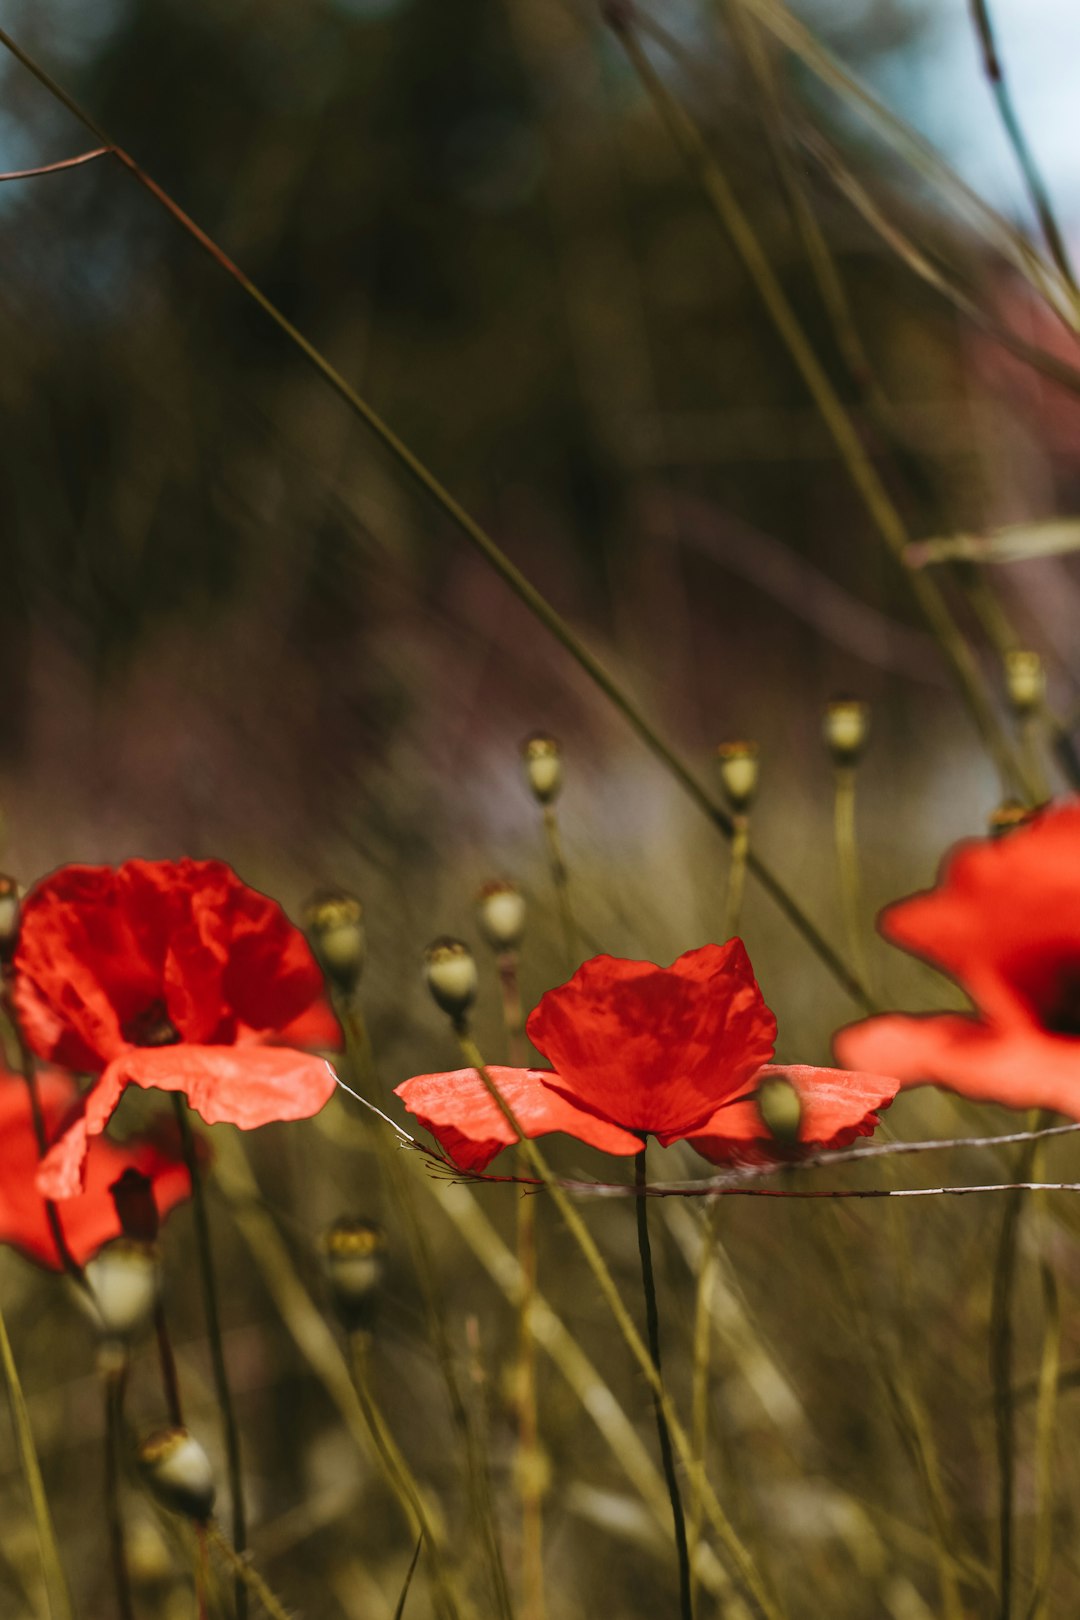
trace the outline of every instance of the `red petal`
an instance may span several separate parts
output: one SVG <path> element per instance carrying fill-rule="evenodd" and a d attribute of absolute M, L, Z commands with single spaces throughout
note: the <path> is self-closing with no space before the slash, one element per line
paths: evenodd
<path fill-rule="evenodd" d="M 741 940 L 734 939 L 721 947 L 710 945 L 683 955 L 669 968 L 601 955 L 584 964 L 567 984 L 547 993 L 527 1021 L 528 1036 L 557 1071 L 548 1082 L 568 1098 L 634 1131 L 655 1133 L 671 1141 L 700 1125 L 724 1099 L 737 1093 L 772 1054 L 777 1024 L 762 997 Z"/>
<path fill-rule="evenodd" d="M 785 1079 L 796 1089 L 802 1107 L 798 1147 L 779 1144 L 766 1130 L 756 1101 L 749 1097 L 721 1106 L 703 1128 L 686 1138 L 695 1149 L 714 1163 L 788 1160 L 801 1149 L 834 1149 L 848 1145 L 858 1137 L 871 1134 L 880 1122 L 876 1111 L 892 1102 L 898 1089 L 898 1082 L 881 1074 L 801 1065 L 768 1065 L 755 1078 L 755 1085 L 773 1076 Z"/>
<path fill-rule="evenodd" d="M 103 1139 L 95 1142 L 87 1160 L 85 1191 L 58 1206 L 57 1211 L 68 1248 L 78 1264 L 84 1263 L 104 1243 L 122 1234 L 110 1187 L 128 1167 L 137 1169 L 150 1180 L 157 1209 L 161 1217 L 191 1193 L 188 1174 L 178 1155 L 152 1139 L 143 1137 L 119 1146 Z M 59 1270 L 61 1265 L 50 1228 L 45 1201 L 37 1187 L 38 1153 L 27 1088 L 21 1079 L 0 1074 L 0 1241 L 14 1245 L 40 1264 Z M 73 1079 L 55 1070 L 41 1069 L 36 1081 L 47 1133 L 50 1137 L 59 1127 L 79 1095 Z"/>
<path fill-rule="evenodd" d="M 343 1034 L 338 1020 L 325 996 L 318 1000 L 280 1030 L 277 1038 L 282 1044 L 310 1051 L 338 1051 L 343 1049 Z"/>
<path fill-rule="evenodd" d="M 1014 1109 L 1046 1109 L 1080 1120 L 1080 1045 L 1075 1039 L 1053 1036 L 1032 1025 L 999 1026 L 960 1014 L 917 1016 L 889 1014 L 846 1027 L 835 1036 L 834 1049 L 840 1062 L 887 1071 L 905 1088 L 927 1083 L 939 1084 L 977 1101 L 1003 1104 Z"/>
<path fill-rule="evenodd" d="M 71 1123 L 43 1161 L 38 1178 L 39 1189 L 54 1199 L 70 1197 L 80 1189 L 88 1142 L 104 1130 L 127 1084 L 185 1093 L 189 1103 L 208 1124 L 229 1123 L 246 1130 L 270 1123 L 310 1117 L 322 1108 L 336 1089 L 335 1073 L 323 1059 L 285 1047 L 255 1044 L 219 1047 L 183 1045 L 157 1048 L 134 1048 L 115 1060 L 85 1096 L 81 1115 Z"/>
<path fill-rule="evenodd" d="M 453 1162 L 464 1170 L 482 1171 L 503 1148 L 519 1140 L 473 1068 L 414 1077 L 395 1089 L 407 1109 L 433 1135 Z M 528 1138 L 561 1131 L 605 1152 L 628 1155 L 641 1151 L 641 1139 L 580 1108 L 546 1083 L 555 1078 L 549 1072 L 494 1066 L 486 1070 Z"/>

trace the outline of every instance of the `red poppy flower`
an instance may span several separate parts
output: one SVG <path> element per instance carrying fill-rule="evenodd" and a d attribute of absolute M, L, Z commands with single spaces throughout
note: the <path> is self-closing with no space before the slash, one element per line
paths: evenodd
<path fill-rule="evenodd" d="M 245 886 L 223 862 L 129 862 L 117 868 L 66 866 L 33 888 L 23 905 L 14 969 L 16 1007 L 25 1036 L 37 1054 L 76 1070 L 97 1073 L 101 1078 L 85 1097 L 83 1110 L 47 1155 L 38 1178 L 40 1189 L 55 1200 L 79 1192 L 87 1141 L 103 1131 L 128 1083 L 182 1092 L 208 1123 L 229 1122 L 246 1129 L 274 1121 L 308 1117 L 325 1105 L 335 1085 L 329 1064 L 286 1043 L 338 1033 L 323 1004 L 323 980 L 306 942 L 273 900 Z"/>
<path fill-rule="evenodd" d="M 768 1137 L 751 1095 L 764 1072 L 790 1075 L 804 1103 L 805 1142 L 832 1143 L 874 1128 L 873 1109 L 890 1101 L 896 1089 L 889 1081 L 836 1075 L 835 1070 L 763 1070 L 772 1054 L 777 1024 L 762 998 L 742 942 L 734 940 L 685 953 L 669 968 L 600 956 L 584 964 L 567 984 L 547 993 L 528 1019 L 527 1031 L 535 1047 L 554 1064 L 554 1071 L 493 1068 L 488 1071 L 527 1137 L 561 1131 L 603 1151 L 627 1155 L 639 1152 L 645 1137 L 654 1134 L 664 1146 L 681 1139 L 706 1143 L 706 1156 L 724 1159 L 751 1154 L 754 1141 Z M 396 1092 L 460 1168 L 479 1171 L 516 1136 L 474 1070 L 410 1078 Z"/>
<path fill-rule="evenodd" d="M 770 1079 L 786 1079 L 799 1098 L 800 1114 L 797 1141 L 789 1145 L 777 1141 L 766 1129 L 754 1093 L 738 1098 L 720 1107 L 702 1129 L 690 1133 L 686 1139 L 705 1158 L 717 1164 L 758 1163 L 798 1157 L 807 1151 L 833 1150 L 848 1146 L 859 1137 L 872 1134 L 880 1122 L 877 1110 L 887 1107 L 894 1099 L 899 1083 L 885 1075 L 803 1065 L 765 1065 L 753 1078 L 754 1089 Z"/>
<path fill-rule="evenodd" d="M 967 992 L 978 1011 L 917 1016 L 887 1014 L 850 1026 L 835 1037 L 839 1061 L 873 1067 L 894 1075 L 903 1087 L 934 1082 L 974 1099 L 1020 1108 L 1044 1108 L 1080 1118 L 1080 801 L 1047 810 L 1001 838 L 967 841 L 945 858 L 936 887 L 889 907 L 878 921 L 883 936 L 943 970 Z"/>
<path fill-rule="evenodd" d="M 164 1131 L 159 1142 L 152 1133 L 122 1145 L 103 1139 L 93 1142 L 87 1160 L 84 1192 L 56 1206 L 67 1249 L 81 1266 L 105 1243 L 121 1235 L 122 1228 L 110 1189 L 125 1171 L 134 1170 L 147 1179 L 160 1219 L 190 1195 L 190 1178 L 178 1150 L 169 1147 Z M 28 1089 L 22 1079 L 0 1070 L 0 1243 L 11 1244 L 41 1265 L 59 1271 L 61 1263 L 47 1215 L 46 1204 L 36 1184 L 39 1156 Z M 78 1087 L 71 1077 L 55 1069 L 41 1069 L 36 1080 L 47 1137 L 54 1136 L 78 1099 Z"/>

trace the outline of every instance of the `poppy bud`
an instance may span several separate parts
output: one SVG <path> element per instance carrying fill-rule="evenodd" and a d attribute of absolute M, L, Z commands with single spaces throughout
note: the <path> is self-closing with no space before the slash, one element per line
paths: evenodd
<path fill-rule="evenodd" d="M 433 942 L 425 953 L 425 976 L 428 987 L 436 1003 L 446 1012 L 455 1018 L 461 1017 L 473 1003 L 477 994 L 478 978 L 475 960 L 471 951 L 464 942 L 444 936 Z"/>
<path fill-rule="evenodd" d="M 19 886 L 14 878 L 6 874 L 0 874 L 0 958 L 10 956 L 14 949 L 17 939 L 20 916 L 20 895 Z"/>
<path fill-rule="evenodd" d="M 718 744 L 716 751 L 722 786 L 731 810 L 737 814 L 744 814 L 749 808 L 756 794 L 759 774 L 758 743 L 750 741 L 739 740 Z"/>
<path fill-rule="evenodd" d="M 870 711 L 868 703 L 852 698 L 839 698 L 826 705 L 823 720 L 823 734 L 825 743 L 836 766 L 853 766 L 861 756 L 868 737 Z"/>
<path fill-rule="evenodd" d="M 321 1246 L 326 1274 L 335 1308 L 347 1329 L 370 1329 L 373 1324 L 379 1290 L 385 1270 L 386 1235 L 377 1223 L 361 1218 L 342 1217 L 323 1234 Z"/>
<path fill-rule="evenodd" d="M 802 1105 L 798 1092 L 790 1081 L 780 1076 L 774 1076 L 765 1079 L 758 1087 L 756 1097 L 758 1108 L 766 1130 L 775 1141 L 788 1146 L 798 1143 L 802 1116 Z"/>
<path fill-rule="evenodd" d="M 534 733 L 525 740 L 522 750 L 528 781 L 534 796 L 541 805 L 548 805 L 556 799 L 562 787 L 562 767 L 560 746 L 555 738 L 545 733 Z"/>
<path fill-rule="evenodd" d="M 523 894 L 512 882 L 496 880 L 484 885 L 477 898 L 477 920 L 479 928 L 487 944 L 497 952 L 516 950 L 520 945 L 524 934 L 526 918 L 526 906 Z"/>
<path fill-rule="evenodd" d="M 311 897 L 304 909 L 304 927 L 310 947 L 323 972 L 332 985 L 346 995 L 351 995 L 357 988 L 365 961 L 366 947 L 361 901 L 344 890 L 321 890 Z"/>
<path fill-rule="evenodd" d="M 1045 677 L 1041 657 L 1036 651 L 1012 649 L 1005 653 L 1005 670 L 1007 694 L 1015 714 L 1019 717 L 1025 717 L 1033 713 L 1041 706 L 1045 696 Z"/>
<path fill-rule="evenodd" d="M 160 1252 L 156 1244 L 121 1238 L 105 1245 L 85 1266 L 85 1272 L 100 1325 L 107 1336 L 123 1339 L 135 1334 L 150 1320 L 159 1297 L 161 1273 Z"/>
<path fill-rule="evenodd" d="M 160 1218 L 150 1178 L 130 1165 L 109 1188 L 124 1235 L 128 1238 L 143 1243 L 153 1243 L 158 1234 Z"/>
<path fill-rule="evenodd" d="M 203 1447 L 184 1426 L 157 1430 L 142 1440 L 136 1452 L 139 1466 L 149 1490 L 161 1504 L 172 1511 L 202 1523 L 209 1518 L 214 1504 L 216 1489 L 211 1463 Z"/>

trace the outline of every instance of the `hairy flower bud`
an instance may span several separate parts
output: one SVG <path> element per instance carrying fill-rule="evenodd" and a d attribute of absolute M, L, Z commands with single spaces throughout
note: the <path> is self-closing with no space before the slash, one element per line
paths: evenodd
<path fill-rule="evenodd" d="M 496 952 L 515 950 L 520 946 L 525 931 L 526 905 L 524 897 L 515 884 L 504 880 L 494 880 L 484 885 L 477 898 L 477 920 L 480 931 L 488 945 Z"/>
<path fill-rule="evenodd" d="M 211 1463 L 203 1448 L 186 1427 L 174 1427 L 156 1431 L 142 1440 L 136 1452 L 139 1466 L 148 1487 L 157 1500 L 168 1509 L 201 1523 L 209 1519 L 217 1492 Z"/>
<path fill-rule="evenodd" d="M 425 952 L 424 971 L 428 987 L 436 1003 L 453 1018 L 461 1017 L 473 1003 L 477 994 L 478 978 L 475 960 L 469 947 L 463 941 L 443 936 L 434 941 Z"/>
<path fill-rule="evenodd" d="M 156 1243 L 120 1238 L 105 1245 L 85 1266 L 85 1273 L 101 1328 L 107 1336 L 126 1339 L 149 1323 L 158 1300 L 161 1282 L 160 1252 Z"/>
<path fill-rule="evenodd" d="M 522 751 L 529 785 L 538 802 L 546 806 L 556 799 L 562 788 L 562 766 L 560 746 L 555 738 L 545 733 L 534 733 L 527 738 L 522 746 Z"/>
<path fill-rule="evenodd" d="M 830 702 L 825 708 L 823 720 L 823 738 L 836 766 L 852 766 L 859 760 L 865 747 L 868 735 L 870 712 L 868 704 L 860 700 L 844 697 Z"/>
<path fill-rule="evenodd" d="M 757 792 L 759 772 L 759 748 L 756 742 L 744 740 L 722 742 L 717 746 L 716 755 L 719 766 L 721 784 L 731 810 L 737 814 L 744 814 L 749 808 Z"/>
<path fill-rule="evenodd" d="M 373 1325 L 381 1283 L 385 1272 L 386 1239 L 382 1228 L 375 1222 L 362 1218 L 342 1217 L 324 1233 L 320 1244 L 327 1279 L 335 1308 L 344 1325 L 351 1330 L 370 1329 Z"/>
<path fill-rule="evenodd" d="M 1005 667 L 1006 685 L 1009 701 L 1016 715 L 1020 717 L 1028 716 L 1041 707 L 1045 696 L 1045 675 L 1040 655 L 1033 650 L 1011 649 L 1005 653 Z"/>
<path fill-rule="evenodd" d="M 366 946 L 361 901 L 346 891 L 328 888 L 313 895 L 304 908 L 303 918 L 305 931 L 310 947 L 324 974 L 333 986 L 344 994 L 351 995 L 357 988 L 365 962 Z"/>
<path fill-rule="evenodd" d="M 8 874 L 0 874 L 0 960 L 13 954 L 17 940 L 20 916 L 20 889 L 15 879 Z"/>
<path fill-rule="evenodd" d="M 766 1129 L 771 1137 L 779 1143 L 790 1146 L 798 1143 L 802 1116 L 802 1105 L 797 1091 L 790 1081 L 780 1076 L 767 1077 L 759 1086 L 756 1095 L 757 1105 Z"/>

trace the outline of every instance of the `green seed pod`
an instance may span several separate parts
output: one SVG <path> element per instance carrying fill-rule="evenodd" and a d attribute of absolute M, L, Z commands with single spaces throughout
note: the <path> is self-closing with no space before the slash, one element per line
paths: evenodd
<path fill-rule="evenodd" d="M 20 887 L 14 878 L 6 874 L 0 874 L 0 960 L 11 956 L 17 942 L 20 917 Z"/>
<path fill-rule="evenodd" d="M 1042 706 L 1045 696 L 1045 675 L 1040 654 L 1030 650 L 1013 649 L 1005 652 L 1005 670 L 1007 694 L 1014 713 L 1019 717 L 1025 717 L 1035 712 Z"/>
<path fill-rule="evenodd" d="M 434 941 L 425 952 L 424 971 L 428 987 L 437 1004 L 453 1018 L 461 1017 L 474 1002 L 478 987 L 478 976 L 475 960 L 469 947 L 462 941 L 444 936 Z"/>
<path fill-rule="evenodd" d="M 869 731 L 870 710 L 868 703 L 852 698 L 840 698 L 829 703 L 825 708 L 823 720 L 823 738 L 836 766 L 851 766 L 857 763 L 865 748 Z"/>
<path fill-rule="evenodd" d="M 744 740 L 722 742 L 717 747 L 716 752 L 722 787 L 731 810 L 737 814 L 746 814 L 756 795 L 759 776 L 759 748 L 756 742 Z"/>
<path fill-rule="evenodd" d="M 366 958 L 366 945 L 361 902 L 346 890 L 321 890 L 311 897 L 304 909 L 303 917 L 305 931 L 313 953 L 327 979 L 337 989 L 345 995 L 353 995 L 359 983 Z"/>
<path fill-rule="evenodd" d="M 380 1290 L 385 1271 L 386 1241 L 383 1229 L 375 1222 L 362 1218 L 343 1217 L 335 1222 L 323 1235 L 320 1243 L 326 1276 L 334 1306 L 344 1326 L 350 1330 L 370 1330 L 374 1324 Z"/>
<path fill-rule="evenodd" d="M 477 898 L 477 924 L 486 942 L 496 953 L 519 949 L 524 934 L 526 921 L 526 903 L 521 891 L 513 883 L 503 880 L 495 880 L 484 885 Z"/>
<path fill-rule="evenodd" d="M 151 1321 L 160 1293 L 161 1281 L 161 1256 L 157 1243 L 136 1241 L 126 1237 L 117 1239 L 103 1246 L 85 1266 L 85 1274 L 101 1329 L 107 1336 L 126 1339 L 135 1335 Z"/>
<path fill-rule="evenodd" d="M 772 1076 L 765 1079 L 757 1088 L 756 1099 L 762 1120 L 769 1135 L 777 1142 L 787 1146 L 799 1143 L 802 1117 L 802 1106 L 800 1097 L 794 1085 L 783 1076 Z"/>
<path fill-rule="evenodd" d="M 156 1431 L 142 1440 L 137 1449 L 137 1460 L 144 1479 L 153 1496 L 169 1510 L 201 1523 L 209 1519 L 215 1501 L 216 1489 L 211 1462 L 203 1448 L 186 1427 L 174 1427 Z"/>
<path fill-rule="evenodd" d="M 538 802 L 545 806 L 557 799 L 562 787 L 562 763 L 560 746 L 555 738 L 545 733 L 534 733 L 525 740 L 522 750 L 529 785 Z"/>

